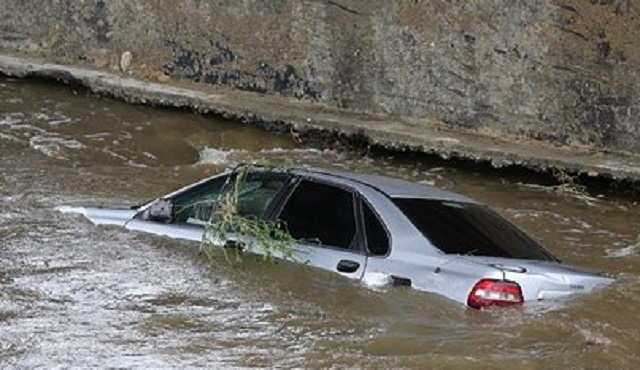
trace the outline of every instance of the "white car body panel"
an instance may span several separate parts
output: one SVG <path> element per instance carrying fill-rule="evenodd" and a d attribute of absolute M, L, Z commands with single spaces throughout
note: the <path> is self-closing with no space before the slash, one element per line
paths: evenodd
<path fill-rule="evenodd" d="M 393 198 L 418 198 L 443 200 L 477 204 L 474 200 L 455 193 L 431 187 L 378 176 L 307 170 L 295 170 L 290 175 L 314 179 L 347 188 L 356 193 L 375 210 L 388 232 L 390 241 L 390 252 L 385 256 L 371 256 L 361 253 L 307 244 L 296 245 L 296 257 L 312 266 L 334 272 L 353 279 L 362 279 L 365 273 L 390 276 L 389 281 L 411 286 L 418 290 L 436 293 L 465 304 L 472 288 L 480 279 L 495 279 L 512 281 L 520 284 L 525 302 L 560 298 L 576 293 L 590 292 L 596 288 L 611 283 L 613 279 L 601 274 L 567 266 L 560 262 L 446 254 L 434 247 L 393 202 Z M 141 216 L 151 206 L 150 202 L 135 208 L 86 205 L 64 205 L 56 207 L 60 212 L 81 214 L 96 225 L 119 225 L 127 229 L 193 241 L 201 243 L 205 227 L 197 224 L 173 224 L 146 220 Z M 218 176 L 214 176 L 177 190 L 158 199 L 169 199 Z M 358 268 L 351 272 L 338 271 L 338 265 L 345 260 Z M 251 252 L 261 253 L 260 247 L 252 246 Z M 221 247 L 225 241 L 219 241 Z"/>

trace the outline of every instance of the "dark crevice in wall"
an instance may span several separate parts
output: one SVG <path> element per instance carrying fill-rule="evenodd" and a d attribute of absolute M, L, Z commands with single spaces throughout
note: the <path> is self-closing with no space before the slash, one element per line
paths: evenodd
<path fill-rule="evenodd" d="M 164 72 L 170 75 L 185 78 L 191 81 L 223 86 L 230 86 L 240 90 L 264 94 L 273 93 L 292 96 L 299 99 L 317 101 L 321 96 L 321 92 L 313 88 L 307 80 L 302 77 L 300 73 L 293 65 L 287 64 L 279 68 L 274 67 L 261 60 L 256 61 L 255 72 L 251 72 L 234 68 L 235 63 L 245 59 L 240 55 L 236 54 L 229 45 L 220 40 L 210 39 L 211 49 L 206 51 L 198 51 L 190 49 L 173 40 L 168 40 L 164 43 L 171 48 L 174 58 L 163 66 Z"/>

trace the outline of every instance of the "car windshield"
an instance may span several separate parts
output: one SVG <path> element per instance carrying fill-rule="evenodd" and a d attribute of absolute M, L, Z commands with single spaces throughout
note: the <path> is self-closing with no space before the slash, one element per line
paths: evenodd
<path fill-rule="evenodd" d="M 396 198 L 394 202 L 426 238 L 437 248 L 447 254 L 455 254 L 539 260 L 557 260 L 535 241 L 508 221 L 487 207 L 479 204 L 440 200 L 418 199 L 406 199 Z"/>

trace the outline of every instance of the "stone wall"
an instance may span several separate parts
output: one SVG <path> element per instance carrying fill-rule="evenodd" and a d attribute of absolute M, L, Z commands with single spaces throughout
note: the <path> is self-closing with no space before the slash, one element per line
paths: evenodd
<path fill-rule="evenodd" d="M 117 69 L 121 54 L 129 50 L 134 59 L 127 72 L 143 78 L 186 80 L 319 103 L 344 110 L 407 118 L 415 125 L 432 123 L 492 135 L 617 151 L 640 152 L 639 104 L 640 94 L 640 0 L 542 0 L 520 1 L 484 0 L 278 0 L 194 0 L 177 2 L 157 0 L 59 0 L 39 1 L 3 0 L 0 9 L 0 53 L 25 54 L 60 63 Z"/>

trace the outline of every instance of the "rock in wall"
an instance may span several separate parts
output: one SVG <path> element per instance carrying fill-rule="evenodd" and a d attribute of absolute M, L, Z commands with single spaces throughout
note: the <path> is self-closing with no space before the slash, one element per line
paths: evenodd
<path fill-rule="evenodd" d="M 172 2 L 156 0 L 62 0 L 40 1 L 4 0 L 0 12 L 0 51 L 43 57 L 55 62 L 117 69 L 121 53 L 128 50 L 134 54 L 128 73 L 149 78 L 163 76 L 295 99 L 312 101 L 347 110 L 410 118 L 415 125 L 435 121 L 449 128 L 470 130 L 490 135 L 540 140 L 560 145 L 576 145 L 616 151 L 640 151 L 639 107 L 640 89 L 640 2 L 631 0 L 542 0 L 520 1 L 477 0 L 365 0 L 233 0 Z"/>

